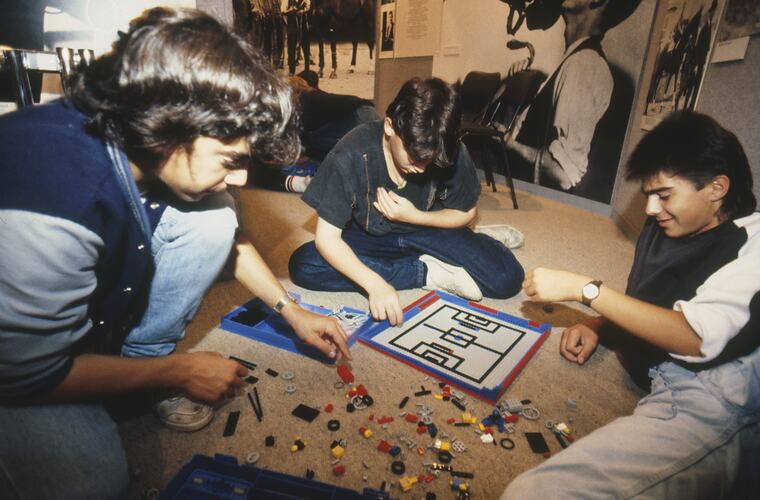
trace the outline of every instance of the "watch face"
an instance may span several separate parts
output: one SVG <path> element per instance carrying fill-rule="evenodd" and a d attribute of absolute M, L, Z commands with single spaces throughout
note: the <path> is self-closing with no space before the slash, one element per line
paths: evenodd
<path fill-rule="evenodd" d="M 583 287 L 582 292 L 584 298 L 588 300 L 593 300 L 599 295 L 600 291 L 599 286 L 593 283 L 588 283 Z"/>

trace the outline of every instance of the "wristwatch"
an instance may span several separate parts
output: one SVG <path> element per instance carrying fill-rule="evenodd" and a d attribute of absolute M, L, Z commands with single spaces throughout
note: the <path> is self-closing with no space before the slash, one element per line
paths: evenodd
<path fill-rule="evenodd" d="M 297 303 L 297 299 L 290 294 L 290 292 L 286 292 L 278 301 L 273 307 L 273 309 L 277 314 L 281 314 L 282 309 L 289 303 Z"/>
<path fill-rule="evenodd" d="M 600 293 L 600 287 L 602 284 L 602 280 L 594 280 L 583 286 L 582 291 L 582 303 L 587 306 L 591 306 L 592 301 L 598 297 Z"/>

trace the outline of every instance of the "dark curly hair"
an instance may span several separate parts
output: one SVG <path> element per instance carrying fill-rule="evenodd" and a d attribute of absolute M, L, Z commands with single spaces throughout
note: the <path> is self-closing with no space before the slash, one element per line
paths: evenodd
<path fill-rule="evenodd" d="M 626 179 L 643 181 L 663 172 L 688 179 L 697 189 L 701 189 L 718 175 L 726 175 L 730 181 L 729 190 L 722 202 L 720 211 L 731 219 L 751 214 L 756 209 L 756 199 L 753 193 L 753 183 L 752 172 L 746 155 L 736 135 L 722 127 L 711 117 L 696 112 L 680 111 L 672 113 L 647 134 L 642 139 L 630 155 L 627 166 Z"/>
<path fill-rule="evenodd" d="M 67 95 L 74 106 L 88 116 L 88 132 L 113 141 L 125 151 L 130 160 L 155 169 L 179 147 L 191 151 L 195 138 L 208 137 L 229 143 L 246 137 L 250 142 L 252 156 L 259 160 L 287 162 L 299 153 L 298 118 L 290 88 L 254 48 L 211 16 L 198 10 L 186 9 L 153 8 L 131 22 L 127 33 L 120 33 L 110 52 L 92 62 L 89 67 L 72 77 Z"/>
<path fill-rule="evenodd" d="M 413 160 L 421 162 L 431 161 L 439 167 L 450 167 L 456 159 L 459 146 L 458 133 L 461 122 L 461 104 L 459 96 L 452 86 L 437 78 L 422 79 L 414 78 L 405 83 L 387 109 L 386 114 L 391 120 L 394 131 L 398 134 L 407 152 Z"/>

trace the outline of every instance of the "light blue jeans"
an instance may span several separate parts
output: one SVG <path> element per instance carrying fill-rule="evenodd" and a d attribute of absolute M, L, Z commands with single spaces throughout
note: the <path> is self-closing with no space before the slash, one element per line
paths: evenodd
<path fill-rule="evenodd" d="M 0 407 L 0 496 L 3 500 L 20 499 L 116 499 L 126 497 L 128 482 L 127 462 L 115 424 L 102 405 L 75 404 L 71 405 L 48 405 L 13 408 Z M 229 194 L 221 193 L 194 204 L 167 208 L 152 238 L 152 249 L 156 270 L 151 284 L 148 308 L 140 324 L 128 334 L 122 349 L 123 356 L 143 357 L 167 355 L 173 351 L 177 341 L 183 337 L 186 325 L 196 312 L 205 293 L 220 273 L 229 256 L 237 224 L 233 201 Z"/>
<path fill-rule="evenodd" d="M 760 498 L 760 348 L 752 354 L 715 368 L 695 373 L 671 362 L 665 362 L 650 370 L 652 392 L 641 400 L 631 416 L 619 418 L 578 441 L 539 466 L 517 477 L 507 488 L 501 499 L 625 499 L 629 498 L 678 499 Z"/>

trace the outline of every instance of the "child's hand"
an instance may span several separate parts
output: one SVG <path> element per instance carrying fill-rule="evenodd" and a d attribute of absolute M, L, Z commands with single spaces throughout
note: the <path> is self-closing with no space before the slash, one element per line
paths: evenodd
<path fill-rule="evenodd" d="M 410 223 L 415 223 L 416 216 L 419 212 L 417 208 L 407 199 L 393 192 L 382 188 L 377 188 L 377 198 L 373 205 L 387 220 Z"/>
<path fill-rule="evenodd" d="M 577 324 L 564 329 L 560 342 L 560 351 L 561 355 L 570 361 L 582 364 L 593 354 L 598 344 L 599 336 L 596 332 L 586 325 L 582 324 Z"/>
<path fill-rule="evenodd" d="M 584 276 L 566 271 L 543 268 L 539 267 L 526 273 L 522 286 L 523 289 L 530 299 L 535 302 L 553 302 L 574 300 L 580 302 L 582 299 L 582 287 L 592 279 Z"/>
<path fill-rule="evenodd" d="M 374 319 L 379 321 L 387 319 L 391 325 L 395 326 L 403 324 L 403 312 L 398 295 L 395 289 L 385 281 L 383 281 L 368 289 L 370 311 Z"/>

